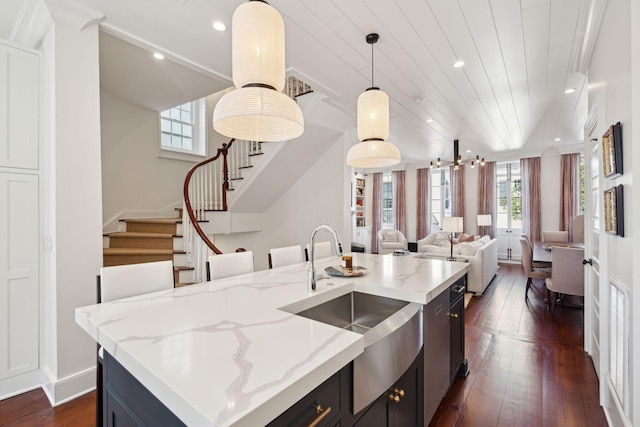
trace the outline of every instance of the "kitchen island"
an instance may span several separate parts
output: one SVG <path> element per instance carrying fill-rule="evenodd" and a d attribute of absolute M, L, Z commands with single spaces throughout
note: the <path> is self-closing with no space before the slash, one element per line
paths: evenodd
<path fill-rule="evenodd" d="M 367 274 L 357 278 L 332 277 L 318 281 L 317 291 L 307 292 L 307 263 L 298 264 L 81 308 L 76 309 L 76 322 L 180 420 L 188 425 L 217 426 L 247 426 L 266 425 L 361 354 L 365 345 L 363 335 L 290 313 L 281 308 L 287 306 L 304 305 L 305 301 L 350 290 L 426 305 L 444 292 L 455 282 L 466 274 L 468 264 L 403 256 L 354 254 L 353 264 L 368 268 Z M 316 260 L 317 271 L 340 263 L 338 256 Z"/>

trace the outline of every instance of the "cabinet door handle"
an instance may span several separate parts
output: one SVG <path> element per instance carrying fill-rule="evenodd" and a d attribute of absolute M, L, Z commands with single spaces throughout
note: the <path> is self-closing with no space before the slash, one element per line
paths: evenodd
<path fill-rule="evenodd" d="M 318 425 L 331 411 L 331 407 L 330 406 L 323 409 L 321 405 L 317 404 L 314 409 L 315 409 L 315 413 L 319 415 L 307 426 L 310 427 L 314 427 Z"/>
<path fill-rule="evenodd" d="M 459 314 L 457 313 L 449 313 L 450 315 L 450 317 L 454 318 L 458 318 L 459 316 Z"/>

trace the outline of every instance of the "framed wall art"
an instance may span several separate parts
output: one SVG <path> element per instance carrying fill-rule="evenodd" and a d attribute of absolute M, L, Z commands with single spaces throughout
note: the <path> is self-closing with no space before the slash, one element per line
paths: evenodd
<path fill-rule="evenodd" d="M 613 178 L 623 174 L 622 136 L 621 123 L 619 122 L 614 125 L 610 126 L 605 133 L 602 138 L 603 175 L 606 178 Z"/>
<path fill-rule="evenodd" d="M 619 185 L 604 191 L 604 212 L 605 232 L 609 234 L 616 235 L 624 237 L 624 218 L 623 189 L 623 185 Z"/>

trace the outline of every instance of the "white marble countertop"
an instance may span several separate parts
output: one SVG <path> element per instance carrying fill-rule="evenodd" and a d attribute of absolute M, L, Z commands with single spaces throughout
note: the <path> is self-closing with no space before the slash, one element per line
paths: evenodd
<path fill-rule="evenodd" d="M 307 262 L 288 266 L 76 309 L 75 321 L 112 355 L 165 405 L 189 426 L 246 426 L 265 425 L 364 351 L 362 335 L 288 313 L 280 308 L 294 303 L 305 305 L 305 300 L 329 297 L 338 290 L 343 293 L 345 287 L 378 295 L 426 304 L 465 273 L 469 267 L 466 263 L 417 258 L 414 253 L 408 256 L 376 255 L 355 253 L 353 257 L 354 265 L 367 267 L 367 274 L 357 278 L 331 278 L 318 281 L 316 292 L 307 292 Z M 338 256 L 316 260 L 316 272 L 323 273 L 326 266 L 341 264 Z"/>

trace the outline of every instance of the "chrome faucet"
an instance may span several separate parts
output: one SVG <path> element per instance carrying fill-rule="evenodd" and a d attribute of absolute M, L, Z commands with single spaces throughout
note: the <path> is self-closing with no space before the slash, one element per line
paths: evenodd
<path fill-rule="evenodd" d="M 317 226 L 311 233 L 310 240 L 310 255 L 309 259 L 308 280 L 308 291 L 311 292 L 316 290 L 316 279 L 314 262 L 315 254 L 314 241 L 316 233 L 321 229 L 325 229 L 331 233 L 333 237 L 336 251 L 337 255 L 341 257 L 343 253 L 342 244 L 341 240 L 334 228 L 326 224 L 322 224 Z"/>

